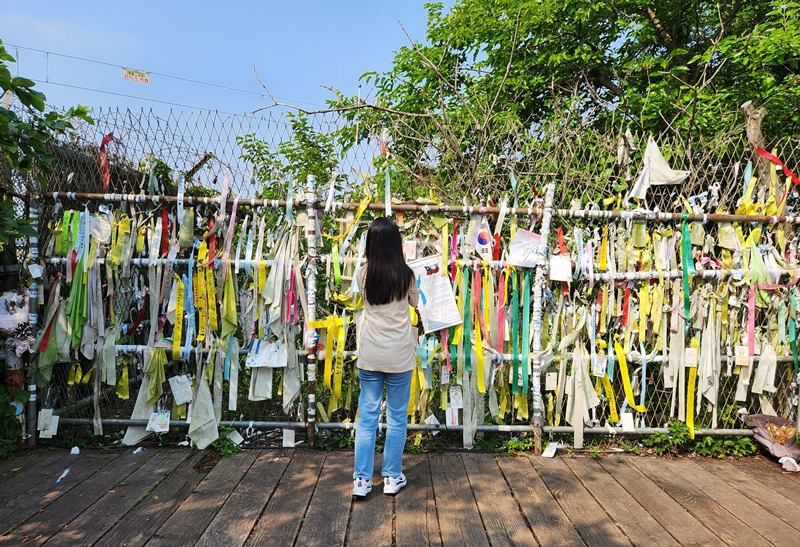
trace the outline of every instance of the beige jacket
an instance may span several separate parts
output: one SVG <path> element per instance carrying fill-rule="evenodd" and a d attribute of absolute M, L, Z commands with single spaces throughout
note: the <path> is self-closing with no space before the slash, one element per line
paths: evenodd
<path fill-rule="evenodd" d="M 363 369 L 391 373 L 405 372 L 414 368 L 415 362 L 417 330 L 411 326 L 409 306 L 417 306 L 419 299 L 419 290 L 415 282 L 412 282 L 407 298 L 382 305 L 373 306 L 364 299 L 364 309 L 358 326 L 359 340 L 357 367 Z M 366 265 L 358 269 L 355 274 L 362 297 L 364 292 Z"/>

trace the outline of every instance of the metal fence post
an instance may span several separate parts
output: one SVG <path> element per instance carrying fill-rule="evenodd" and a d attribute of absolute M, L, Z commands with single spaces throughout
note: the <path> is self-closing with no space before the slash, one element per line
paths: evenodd
<path fill-rule="evenodd" d="M 552 206 L 554 197 L 555 184 L 551 183 L 546 186 L 543 208 L 542 220 L 534 286 L 533 303 L 533 343 L 532 347 L 534 354 L 542 352 L 542 336 L 543 294 L 547 276 L 549 254 L 548 249 L 548 241 L 553 210 Z M 532 364 L 533 414 L 534 447 L 535 453 L 540 456 L 542 449 L 543 415 L 542 410 L 541 385 L 541 356 L 537 355 Z"/>
<path fill-rule="evenodd" d="M 306 227 L 307 252 L 306 279 L 308 309 L 306 311 L 306 336 L 305 343 L 307 350 L 307 384 L 308 394 L 307 417 L 307 427 L 308 443 L 312 446 L 314 445 L 316 424 L 316 371 L 317 355 L 316 351 L 318 336 L 316 330 L 310 327 L 310 323 L 316 320 L 317 236 L 316 182 L 315 175 L 309 173 L 307 177 L 306 196 L 306 210 L 307 214 Z"/>
<path fill-rule="evenodd" d="M 29 353 L 27 377 L 29 396 L 26 414 L 27 446 L 34 446 L 36 442 L 37 416 L 36 353 Z M 37 337 L 38 320 L 39 283 L 34 277 L 29 288 L 29 317 L 28 321 L 33 335 Z M 26 264 L 37 264 L 39 260 L 38 236 L 30 236 L 28 240 L 28 252 Z M 29 219 L 31 226 L 38 235 L 39 227 L 39 207 L 36 198 L 32 196 L 29 206 Z"/>

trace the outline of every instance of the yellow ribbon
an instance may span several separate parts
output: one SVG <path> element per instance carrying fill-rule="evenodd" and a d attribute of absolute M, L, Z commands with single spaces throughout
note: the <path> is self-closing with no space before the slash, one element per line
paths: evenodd
<path fill-rule="evenodd" d="M 82 377 L 82 371 L 81 367 L 79 363 L 74 363 L 70 370 L 68 381 L 69 386 L 80 384 Z"/>
<path fill-rule="evenodd" d="M 612 385 L 607 373 L 601 378 L 601 380 L 605 391 L 609 406 L 609 413 L 611 422 L 619 422 L 619 419 L 615 397 Z"/>
<path fill-rule="evenodd" d="M 343 369 L 345 342 L 345 334 L 344 323 L 351 324 L 353 319 L 349 316 L 342 317 L 336 315 L 332 315 L 323 320 L 308 322 L 310 328 L 327 330 L 325 349 L 325 359 L 323 377 L 323 383 L 327 388 L 332 390 L 332 396 L 337 400 L 342 398 L 342 391 Z M 334 358 L 333 351 L 334 343 L 336 343 L 336 354 Z"/>
<path fill-rule="evenodd" d="M 175 361 L 180 358 L 181 350 L 182 333 L 184 310 L 184 305 L 185 289 L 184 284 L 178 275 L 172 275 L 176 283 L 176 301 L 175 320 L 173 334 L 172 357 Z"/>
<path fill-rule="evenodd" d="M 212 332 L 218 331 L 219 327 L 217 311 L 217 302 L 215 284 L 213 265 L 209 265 L 205 272 L 206 278 L 207 306 L 209 317 L 209 327 Z"/>
<path fill-rule="evenodd" d="M 689 370 L 686 415 L 686 424 L 689 430 L 690 439 L 695 439 L 694 416 L 694 411 L 695 393 L 697 381 L 697 362 L 695 361 Z M 699 343 L 696 338 L 692 338 L 690 346 L 696 350 L 699 348 Z"/>
<path fill-rule="evenodd" d="M 117 397 L 123 400 L 129 400 L 129 369 L 128 367 L 130 358 L 124 357 L 122 361 L 121 372 L 119 379 L 117 383 L 116 392 Z"/>
<path fill-rule="evenodd" d="M 635 410 L 642 413 L 646 412 L 646 407 L 642 405 L 637 405 L 633 395 L 627 363 L 626 356 L 622 346 L 619 342 L 619 336 L 617 333 L 614 337 L 614 345 L 615 351 L 620 367 L 620 372 L 622 377 L 625 396 L 629 406 Z M 643 385 L 641 389 L 645 389 Z"/>
<path fill-rule="evenodd" d="M 324 234 L 325 237 L 334 241 L 339 241 L 345 238 L 353 227 L 357 224 L 361 216 L 366 209 L 368 205 L 371 201 L 372 197 L 368 192 L 366 196 L 361 202 L 351 223 L 348 224 L 342 234 L 336 236 L 332 236 L 328 234 Z"/>

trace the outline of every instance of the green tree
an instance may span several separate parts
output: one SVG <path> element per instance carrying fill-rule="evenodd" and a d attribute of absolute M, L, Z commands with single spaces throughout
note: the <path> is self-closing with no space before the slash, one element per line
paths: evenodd
<path fill-rule="evenodd" d="M 0 39 L 0 88 L 4 96 L 7 92 L 16 98 L 28 114 L 23 118 L 13 111 L 0 106 L 0 149 L 5 160 L 11 168 L 26 177 L 30 175 L 40 184 L 45 184 L 43 176 L 50 170 L 54 157 L 47 148 L 48 143 L 58 136 L 65 134 L 74 128 L 72 122 L 79 118 L 92 124 L 87 107 L 81 106 L 71 108 L 62 114 L 55 111 L 45 112 L 45 95 L 34 89 L 34 82 L 24 77 L 13 77 L 7 63 L 16 63 L 15 59 L 9 54 Z"/>
<path fill-rule="evenodd" d="M 325 183 L 338 166 L 338 162 L 334 144 L 335 133 L 318 131 L 312 126 L 307 115 L 302 112 L 290 113 L 286 115 L 292 126 L 292 136 L 278 145 L 277 151 L 273 151 L 270 143 L 260 139 L 253 133 L 235 137 L 242 150 L 240 158 L 253 165 L 253 178 L 263 185 L 262 197 L 269 199 L 286 199 L 287 181 L 294 181 L 295 192 L 302 192 L 307 174 L 315 174 L 319 184 Z"/>
<path fill-rule="evenodd" d="M 9 92 L 28 112 L 24 118 L 13 111 L 0 106 L 0 166 L 7 192 L 12 188 L 10 180 L 12 172 L 16 172 L 37 187 L 44 185 L 44 176 L 48 173 L 55 158 L 48 149 L 49 142 L 73 129 L 72 121 L 78 118 L 90 122 L 87 107 L 78 106 L 62 114 L 53 111 L 45 112 L 45 96 L 34 89 L 34 81 L 21 77 L 13 77 L 7 63 L 14 63 L 15 59 L 8 54 L 0 39 L 0 89 L 4 98 Z M 26 220 L 17 218 L 15 201 L 6 194 L 0 200 L 0 252 L 15 238 L 36 235 Z"/>
<path fill-rule="evenodd" d="M 476 109 L 489 105 L 495 113 L 506 112 L 525 123 L 542 123 L 552 116 L 558 96 L 582 100 L 580 116 L 599 122 L 611 118 L 649 130 L 683 127 L 695 131 L 727 130 L 730 117 L 746 99 L 771 110 L 769 130 L 791 135 L 800 125 L 800 6 L 797 2 L 741 0 L 706 1 L 702 0 L 631 1 L 543 0 L 459 0 L 447 14 L 441 4 L 428 4 L 427 45 L 416 43 L 397 52 L 392 69 L 388 73 L 366 75 L 376 84 L 379 100 L 412 113 L 444 107 Z M 435 69 L 423 60 L 423 56 L 433 62 Z"/>
<path fill-rule="evenodd" d="M 669 130 L 708 147 L 716 136 L 742 128 L 741 104 L 749 100 L 768 111 L 762 130 L 771 141 L 796 134 L 800 123 L 800 3 L 771 0 L 762 3 L 754 0 L 664 0 L 458 0 L 447 12 L 441 3 L 427 3 L 428 24 L 425 42 L 415 41 L 396 52 L 392 68 L 386 73 L 366 73 L 363 78 L 376 88 L 375 108 L 366 109 L 351 97 L 334 101 L 356 122 L 378 135 L 382 127 L 390 127 L 393 152 L 405 167 L 405 175 L 433 180 L 436 187 L 475 190 L 494 186 L 486 177 L 495 176 L 494 187 L 507 188 L 510 170 L 532 150 L 553 147 L 552 134 L 566 131 L 578 147 L 590 145 L 583 141 L 585 130 L 629 129 L 660 134 Z M 539 164 L 537 171 L 546 171 L 556 166 Z"/>

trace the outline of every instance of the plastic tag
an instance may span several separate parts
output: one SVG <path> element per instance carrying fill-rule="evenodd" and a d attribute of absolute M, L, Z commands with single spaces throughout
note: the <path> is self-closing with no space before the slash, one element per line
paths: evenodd
<path fill-rule="evenodd" d="M 566 255 L 557 254 L 559 255 L 551 255 L 549 262 L 549 280 L 567 282 L 571 281 L 572 277 L 572 265 L 570 257 Z"/>
<path fill-rule="evenodd" d="M 747 348 L 746 346 L 739 345 L 734 348 L 735 355 L 734 362 L 735 366 L 740 367 L 745 367 L 749 366 L 749 358 Z"/>
<path fill-rule="evenodd" d="M 463 395 L 461 386 L 453 386 L 449 388 L 449 408 L 458 409 L 463 408 Z"/>
<path fill-rule="evenodd" d="M 170 387 L 176 404 L 179 405 L 191 402 L 192 398 L 192 392 L 191 383 L 187 375 L 183 375 L 181 376 L 174 376 L 169 379 Z"/>
<path fill-rule="evenodd" d="M 696 367 L 698 362 L 698 352 L 697 348 L 691 347 L 687 347 L 685 350 L 685 366 L 688 368 Z"/>
<path fill-rule="evenodd" d="M 170 416 L 170 411 L 166 411 L 162 412 L 155 412 L 151 413 L 148 423 L 146 427 L 146 431 L 152 431 L 158 433 L 168 432 L 169 428 Z"/>
<path fill-rule="evenodd" d="M 602 378 L 606 375 L 607 365 L 607 359 L 603 357 L 596 356 L 592 365 L 592 372 L 593 376 Z"/>

